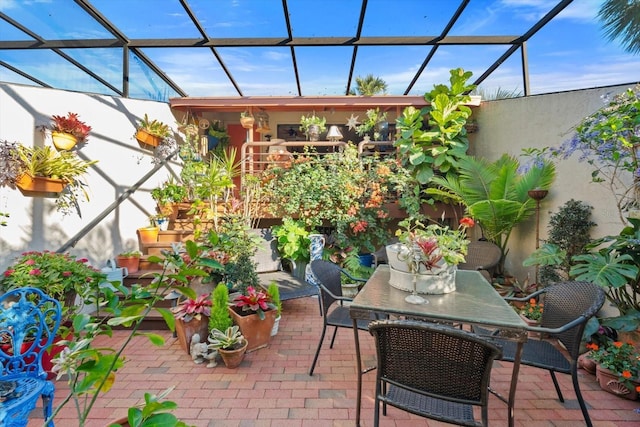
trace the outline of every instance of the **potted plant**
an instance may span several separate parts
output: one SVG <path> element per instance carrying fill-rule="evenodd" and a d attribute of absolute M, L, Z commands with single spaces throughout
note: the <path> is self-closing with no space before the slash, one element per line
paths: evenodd
<path fill-rule="evenodd" d="M 272 302 L 267 292 L 250 286 L 246 289 L 246 294 L 242 293 L 238 293 L 232 298 L 229 312 L 233 320 L 234 324 L 239 326 L 241 332 L 246 338 L 248 342 L 247 353 L 267 346 L 270 340 L 272 330 L 277 314 L 276 306 Z"/>
<path fill-rule="evenodd" d="M 225 283 L 219 282 L 214 289 L 212 293 L 212 303 L 209 321 L 209 330 L 217 329 L 218 330 L 223 331 L 232 326 L 233 322 L 228 310 L 229 304 L 229 293 L 227 285 Z"/>
<path fill-rule="evenodd" d="M 596 372 L 596 377 L 600 386 L 602 389 L 618 396 L 631 400 L 636 400 L 640 391 L 640 379 L 638 378 L 640 367 L 640 355 L 632 344 L 619 341 L 608 340 L 603 345 L 589 344 L 588 347 L 591 351 L 588 357 L 592 359 L 597 363 Z"/>
<path fill-rule="evenodd" d="M 141 253 L 140 251 L 126 251 L 119 253 L 116 257 L 116 263 L 118 267 L 122 268 L 126 268 L 128 274 L 138 272 L 139 268 Z"/>
<path fill-rule="evenodd" d="M 232 369 L 236 368 L 241 364 L 248 345 L 248 341 L 242 334 L 237 324 L 229 327 L 223 332 L 217 329 L 212 329 L 208 339 L 210 349 L 217 350 L 223 360 L 227 368 Z"/>
<path fill-rule="evenodd" d="M 89 196 L 82 178 L 91 165 L 95 164 L 98 160 L 84 161 L 72 152 L 66 151 L 57 152 L 49 146 L 41 147 L 29 147 L 19 144 L 14 147 L 20 160 L 20 173 L 17 177 L 15 184 L 25 196 L 36 197 L 56 197 L 56 208 L 65 215 L 74 211 L 79 212 L 79 201 L 83 199 L 89 202 Z"/>
<path fill-rule="evenodd" d="M 374 137 L 374 140 L 379 140 L 383 137 L 383 133 L 380 132 L 380 124 L 387 123 L 386 128 L 386 133 L 388 136 L 388 131 L 387 112 L 380 112 L 378 107 L 374 109 L 368 109 L 366 112 L 366 118 L 361 124 L 356 127 L 356 133 L 360 136 Z"/>
<path fill-rule="evenodd" d="M 209 294 L 203 294 L 194 299 L 189 298 L 171 309 L 174 315 L 176 321 L 175 326 L 176 334 L 182 348 L 188 353 L 190 352 L 191 339 L 193 335 L 197 333 L 202 337 L 207 336 L 209 330 L 208 326 L 212 303 L 211 298 Z"/>
<path fill-rule="evenodd" d="M 158 240 L 159 228 L 150 217 L 148 226 L 141 227 L 137 229 L 138 238 L 141 245 L 152 243 L 156 243 Z"/>
<path fill-rule="evenodd" d="M 139 143 L 147 146 L 156 147 L 160 145 L 164 139 L 171 136 L 171 129 L 164 123 L 155 119 L 151 120 L 145 112 L 144 118 L 140 119 L 135 136 Z"/>
<path fill-rule="evenodd" d="M 281 225 L 272 226 L 272 232 L 277 240 L 277 248 L 282 258 L 287 259 L 291 262 L 292 270 L 292 275 L 302 279 L 305 273 L 305 268 L 310 258 L 309 245 L 310 245 L 309 232 L 302 221 L 288 217 L 284 217 Z"/>
<path fill-rule="evenodd" d="M 455 276 L 457 265 L 465 260 L 468 244 L 466 229 L 474 225 L 474 221 L 470 218 L 462 218 L 458 229 L 454 229 L 435 223 L 426 225 L 420 219 L 408 218 L 399 223 L 400 228 L 396 234 L 399 238 L 399 242 L 385 247 L 390 268 L 390 284 L 396 288 L 414 292 L 414 296 L 418 293 L 429 293 L 436 294 L 447 293 L 455 291 Z"/>
<path fill-rule="evenodd" d="M 300 130 L 307 135 L 309 141 L 318 141 L 320 134 L 326 131 L 326 118 L 317 116 L 313 113 L 314 114 L 308 116 L 302 115 L 300 121 Z"/>
<path fill-rule="evenodd" d="M 220 149 L 224 149 L 227 145 L 229 141 L 229 136 L 227 132 L 226 128 L 222 122 L 218 120 L 213 120 L 207 132 L 208 146 L 208 150 L 211 151 L 217 148 Z"/>
<path fill-rule="evenodd" d="M 529 301 L 524 304 L 521 308 L 517 309 L 520 316 L 529 326 L 538 326 L 542 318 L 542 314 L 544 310 L 544 305 L 542 302 L 538 302 L 535 298 L 531 298 Z"/>
<path fill-rule="evenodd" d="M 240 118 L 240 122 L 243 128 L 248 129 L 252 129 L 254 125 L 255 121 L 255 119 L 251 113 L 246 111 L 245 111 L 241 113 Z"/>
<path fill-rule="evenodd" d="M 170 221 L 175 221 L 178 217 L 181 209 L 185 212 L 190 209 L 191 204 L 188 201 L 188 192 L 186 187 L 172 177 L 168 180 L 164 182 L 159 186 L 151 190 L 151 197 L 155 200 L 157 207 L 157 211 L 161 214 L 168 216 Z"/>
<path fill-rule="evenodd" d="M 32 251 L 24 253 L 11 265 L 4 272 L 0 278 L 0 294 L 19 287 L 31 287 L 40 289 L 48 295 L 61 302 L 63 317 L 66 327 L 60 329 L 59 336 L 54 339 L 54 347 L 43 355 L 43 368 L 48 373 L 49 379 L 53 377 L 52 371 L 53 367 L 52 359 L 62 351 L 62 346 L 56 343 L 68 336 L 69 320 L 75 315 L 79 306 L 75 303 L 78 295 L 86 302 L 91 300 L 93 294 L 98 288 L 99 284 L 105 280 L 106 275 L 90 265 L 87 259 L 64 253 L 58 253 L 47 251 Z"/>
<path fill-rule="evenodd" d="M 80 120 L 78 114 L 69 112 L 66 116 L 52 115 L 51 134 L 54 146 L 60 150 L 71 150 L 78 143 L 85 142 L 92 128 L 84 122 Z"/>

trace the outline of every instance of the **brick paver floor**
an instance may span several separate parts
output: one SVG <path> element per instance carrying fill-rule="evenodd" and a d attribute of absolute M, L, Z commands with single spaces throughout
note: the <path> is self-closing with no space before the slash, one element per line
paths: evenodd
<path fill-rule="evenodd" d="M 307 374 L 318 341 L 322 323 L 316 298 L 285 301 L 278 335 L 273 337 L 269 346 L 246 355 L 241 367 L 234 370 L 226 369 L 222 363 L 213 369 L 195 364 L 168 331 L 159 331 L 168 340 L 163 347 L 155 347 L 141 337 L 136 337 L 126 352 L 127 364 L 119 371 L 113 389 L 98 399 L 87 426 L 105 427 L 113 420 L 126 415 L 127 408 L 140 402 L 145 392 L 157 393 L 171 386 L 176 387 L 168 397 L 179 405 L 175 414 L 190 425 L 223 427 L 338 427 L 355 425 L 356 376 L 353 337 L 351 330 L 339 330 L 334 349 L 323 347 L 313 378 Z M 552 382 L 547 372 L 523 366 L 519 378 L 515 415 L 517 427 L 571 427 L 585 425 L 568 375 L 558 375 L 567 402 L 562 404 L 557 399 Z M 581 370 L 580 382 L 594 425 L 598 427 L 640 427 L 640 402 L 622 399 L 600 389 L 593 376 Z M 390 407 L 387 416 L 381 418 L 381 426 L 392 427 L 444 426 Z M 362 427 L 373 426 L 373 400 L 375 372 L 365 375 L 363 390 Z M 497 361 L 492 373 L 492 388 L 502 392 L 508 391 L 511 364 Z M 493 397 L 490 403 L 490 425 L 506 426 L 506 405 Z M 56 417 L 56 426 L 63 427 L 78 425 L 74 407 L 69 403 Z M 361 332 L 361 344 L 366 365 L 373 365 L 375 350 L 372 339 L 367 332 Z M 127 331 L 116 331 L 110 342 L 106 338 L 100 343 L 116 345 L 125 338 Z M 65 381 L 58 381 L 55 403 L 59 404 L 67 390 Z M 42 425 L 41 409 L 36 408 L 28 427 Z"/>

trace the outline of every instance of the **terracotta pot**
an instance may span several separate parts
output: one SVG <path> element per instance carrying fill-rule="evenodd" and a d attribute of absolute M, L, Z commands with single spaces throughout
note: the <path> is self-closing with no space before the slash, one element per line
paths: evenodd
<path fill-rule="evenodd" d="M 25 173 L 20 176 L 16 182 L 16 185 L 23 195 L 30 197 L 46 197 L 57 198 L 59 194 L 63 191 L 67 184 L 64 180 L 57 179 L 39 176 L 32 176 L 27 173 Z"/>
<path fill-rule="evenodd" d="M 201 314 L 200 319 L 194 317 L 191 321 L 187 322 L 181 319 L 175 319 L 175 329 L 178 340 L 182 348 L 190 355 L 190 347 L 192 336 L 197 333 L 200 335 L 201 341 L 205 340 L 205 342 L 209 332 L 208 327 L 209 317 L 202 315 Z"/>
<path fill-rule="evenodd" d="M 244 358 L 247 349 L 248 343 L 246 339 L 243 347 L 239 349 L 233 350 L 218 349 L 218 353 L 219 353 L 226 367 L 230 369 L 235 369 L 240 365 Z"/>
<path fill-rule="evenodd" d="M 229 311 L 234 323 L 239 326 L 241 332 L 248 342 L 248 346 L 246 352 L 251 352 L 267 346 L 271 337 L 271 333 L 277 314 L 277 310 L 269 310 L 265 312 L 265 319 L 261 320 L 257 313 L 244 316 L 235 311 L 233 308 L 229 308 Z"/>
<path fill-rule="evenodd" d="M 70 150 L 74 148 L 78 141 L 78 139 L 73 135 L 69 133 L 57 132 L 51 132 L 52 140 L 55 147 L 59 150 Z"/>
<path fill-rule="evenodd" d="M 638 397 L 638 393 L 635 388 L 640 385 L 640 382 L 636 381 L 632 381 L 632 387 L 627 387 L 626 385 L 619 381 L 618 376 L 611 371 L 598 365 L 596 366 L 596 378 L 601 388 L 610 393 L 629 400 L 636 400 Z"/>
<path fill-rule="evenodd" d="M 156 147 L 162 143 L 163 138 L 151 134 L 140 128 L 136 133 L 135 137 L 141 145 L 146 146 Z"/>
<path fill-rule="evenodd" d="M 528 318 L 520 313 L 519 314 L 519 315 L 528 326 L 532 326 L 535 327 L 540 326 L 540 322 L 536 320 L 532 320 Z M 528 332 L 528 336 L 531 338 L 538 338 L 540 337 L 540 333 L 536 332 Z"/>
<path fill-rule="evenodd" d="M 140 257 L 132 257 L 116 256 L 116 263 L 118 267 L 127 269 L 127 273 L 134 273 L 138 271 L 140 262 Z"/>
<path fill-rule="evenodd" d="M 587 357 L 591 354 L 591 350 L 589 352 L 581 354 L 578 358 L 578 363 L 579 367 L 580 367 L 586 371 L 591 374 L 595 374 L 596 372 L 597 364 L 594 360 L 589 357 Z"/>

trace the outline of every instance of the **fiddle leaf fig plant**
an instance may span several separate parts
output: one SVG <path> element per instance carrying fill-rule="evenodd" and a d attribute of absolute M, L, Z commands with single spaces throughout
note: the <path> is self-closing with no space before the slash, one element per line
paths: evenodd
<path fill-rule="evenodd" d="M 471 72 L 459 68 L 450 71 L 450 85 L 438 84 L 423 97 L 430 103 L 426 108 L 418 109 L 412 106 L 405 108 L 401 116 L 396 119 L 396 127 L 399 136 L 393 146 L 398 147 L 404 165 L 421 185 L 428 183 L 435 174 L 445 175 L 457 170 L 459 159 L 465 157 L 469 144 L 465 125 L 472 113 L 471 109 L 463 104 L 471 100 L 468 93 L 477 86 L 467 84 L 468 79 L 472 76 Z M 425 131 L 424 120 L 426 116 L 428 127 Z"/>

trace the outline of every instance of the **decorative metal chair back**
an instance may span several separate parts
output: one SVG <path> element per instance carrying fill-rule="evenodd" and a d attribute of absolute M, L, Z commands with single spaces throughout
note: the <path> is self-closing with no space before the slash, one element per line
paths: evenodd
<path fill-rule="evenodd" d="M 0 377 L 6 400 L 0 404 L 1 426 L 23 427 L 27 425 L 29 415 L 36 405 L 38 398 L 42 397 L 44 418 L 48 427 L 54 427 L 52 417 L 52 405 L 55 389 L 53 383 L 47 379 L 47 375 L 42 366 L 42 354 L 53 342 L 61 322 L 61 306 L 59 302 L 35 288 L 19 288 L 8 292 L 0 296 L 0 356 Z"/>
<path fill-rule="evenodd" d="M 325 317 L 330 308 L 338 299 L 337 297 L 342 297 L 341 276 L 341 269 L 339 265 L 325 260 L 315 260 L 310 263 L 312 273 L 317 279 L 322 292 L 320 293 L 321 297 L 321 305 L 323 314 Z"/>
<path fill-rule="evenodd" d="M 52 344 L 61 322 L 61 308 L 59 302 L 45 294 L 41 290 L 33 288 L 20 288 L 8 292 L 0 297 L 0 339 L 4 344 L 0 348 L 1 376 L 22 373 L 30 373 L 46 380 L 46 374 L 42 368 L 41 361 L 43 351 Z"/>
<path fill-rule="evenodd" d="M 493 361 L 501 356 L 501 348 L 486 339 L 472 333 L 448 326 L 413 320 L 383 320 L 370 322 L 369 329 L 375 340 L 377 353 L 376 389 L 374 427 L 379 424 L 379 404 L 383 402 L 383 414 L 387 404 L 432 419 L 468 426 L 487 425 L 489 384 Z M 482 425 L 473 419 L 473 406 L 481 408 Z"/>

